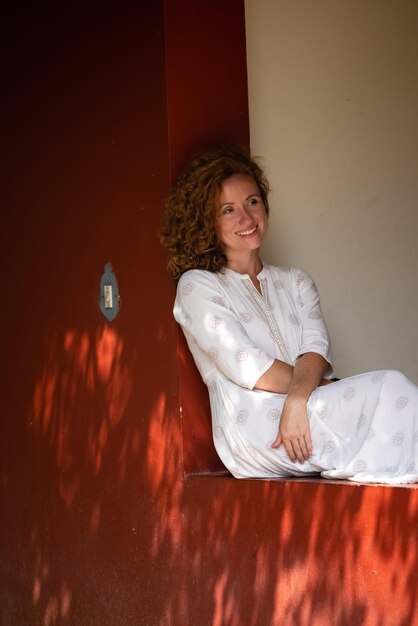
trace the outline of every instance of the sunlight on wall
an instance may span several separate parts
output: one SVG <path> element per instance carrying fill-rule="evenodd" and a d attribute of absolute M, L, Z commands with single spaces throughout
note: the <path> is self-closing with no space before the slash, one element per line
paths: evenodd
<path fill-rule="evenodd" d="M 123 341 L 111 327 L 104 326 L 97 330 L 96 338 L 91 339 L 86 331 L 67 330 L 64 334 L 61 346 L 56 336 L 49 343 L 47 361 L 35 387 L 32 409 L 29 414 L 29 425 L 32 432 L 44 435 L 55 451 L 60 493 L 67 507 L 71 508 L 80 490 L 79 454 L 80 450 L 80 432 L 87 429 L 87 443 L 83 462 L 88 465 L 93 476 L 99 473 L 108 450 L 111 432 L 116 428 L 126 409 L 132 390 L 132 379 L 128 365 L 122 361 Z M 98 394 L 100 398 L 99 418 L 94 398 Z M 124 474 L 123 454 L 120 460 L 120 473 Z M 96 507 L 93 517 L 97 520 L 98 515 Z"/>
<path fill-rule="evenodd" d="M 150 490 L 153 501 L 158 502 L 158 513 L 152 532 L 151 553 L 154 558 L 166 541 L 171 547 L 174 560 L 178 558 L 177 551 L 181 536 L 181 504 L 183 487 L 182 482 L 178 479 L 181 474 L 182 464 L 182 441 L 181 432 L 176 423 L 168 417 L 165 407 L 166 403 L 165 394 L 161 394 L 157 400 L 151 414 L 149 437 L 146 458 L 146 463 Z"/>
<path fill-rule="evenodd" d="M 44 606 L 42 626 L 48 626 L 58 623 L 61 619 L 65 620 L 69 617 L 72 599 L 72 593 L 67 582 L 63 581 L 59 584 L 57 593 L 50 594 L 48 590 L 56 586 L 56 581 L 51 580 L 48 559 L 43 557 L 41 550 L 38 544 L 38 533 L 36 528 L 33 528 L 31 539 L 32 548 L 35 554 L 32 595 L 32 602 L 34 607 L 37 607 L 43 599 Z"/>
<path fill-rule="evenodd" d="M 45 363 L 34 388 L 33 401 L 29 411 L 27 425 L 33 436 L 44 439 L 52 454 L 47 457 L 55 460 L 56 471 L 52 472 L 57 485 L 57 491 L 67 511 L 74 514 L 101 473 L 107 471 L 110 459 L 115 459 L 115 446 L 114 433 L 126 412 L 132 391 L 132 363 L 126 362 L 123 339 L 115 329 L 103 324 L 97 330 L 95 335 L 82 330 L 69 329 L 52 337 L 47 344 Z M 72 592 L 67 581 L 51 580 L 49 561 L 42 556 L 42 529 L 33 521 L 31 532 L 31 543 L 34 556 L 34 569 L 32 599 L 34 607 L 43 602 L 43 625 L 47 626 L 69 616 L 72 599 Z M 139 453 L 139 433 L 128 428 L 120 449 L 116 453 L 120 485 L 125 480 L 128 460 Z M 96 489 L 94 498 L 90 503 L 90 517 L 87 521 L 87 527 L 92 536 L 97 534 L 101 523 L 103 489 Z"/>
<path fill-rule="evenodd" d="M 311 482 L 243 481 L 213 481 L 202 490 L 201 479 L 193 479 L 187 501 L 190 511 L 190 539 L 185 546 L 189 585 L 192 590 L 195 579 L 203 581 L 196 593 L 211 600 L 211 625 L 254 626 L 261 624 L 312 626 L 327 624 L 358 624 L 371 625 L 381 623 L 401 624 L 414 623 L 417 603 L 416 568 L 418 549 L 415 541 L 418 516 L 417 490 Z M 194 552 L 193 536 L 200 537 L 200 559 Z"/>

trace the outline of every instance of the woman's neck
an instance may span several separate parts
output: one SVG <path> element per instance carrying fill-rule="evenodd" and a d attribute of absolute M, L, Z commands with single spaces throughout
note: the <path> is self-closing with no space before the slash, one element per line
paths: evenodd
<path fill-rule="evenodd" d="M 260 290 L 259 282 L 257 278 L 263 267 L 261 260 L 258 254 L 255 256 L 250 256 L 242 257 L 228 258 L 227 267 L 232 270 L 238 273 L 243 274 L 248 274 L 256 288 Z"/>

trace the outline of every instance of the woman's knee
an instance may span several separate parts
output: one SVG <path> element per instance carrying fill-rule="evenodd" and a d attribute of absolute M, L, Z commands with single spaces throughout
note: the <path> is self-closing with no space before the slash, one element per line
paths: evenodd
<path fill-rule="evenodd" d="M 398 388 L 404 386 L 407 381 L 407 379 L 403 373 L 397 370 L 387 370 L 385 376 L 383 380 L 383 385 L 390 385 L 391 387 Z"/>

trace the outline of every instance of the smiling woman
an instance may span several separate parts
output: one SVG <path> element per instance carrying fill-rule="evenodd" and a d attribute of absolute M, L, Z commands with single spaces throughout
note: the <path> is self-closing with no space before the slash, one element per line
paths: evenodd
<path fill-rule="evenodd" d="M 174 278 L 179 278 L 173 314 L 181 326 L 199 371 L 209 391 L 215 447 L 225 466 L 238 478 L 301 476 L 319 473 L 328 478 L 345 478 L 361 482 L 404 483 L 418 481 L 418 387 L 396 371 L 370 372 L 333 383 L 331 347 L 315 284 L 309 274 L 300 269 L 272 267 L 262 261 L 258 250 L 268 226 L 268 184 L 257 162 L 243 149 L 229 146 L 197 156 L 179 179 L 167 203 L 166 220 L 161 239 L 170 252 L 169 268 Z"/>
<path fill-rule="evenodd" d="M 269 188 L 267 180 L 257 162 L 248 158 L 246 152 L 235 146 L 227 144 L 213 151 L 197 155 L 178 179 L 166 204 L 166 219 L 161 234 L 162 244 L 171 251 L 168 266 L 171 276 L 176 279 L 189 269 L 205 269 L 213 272 L 220 271 L 228 262 L 219 234 L 220 209 L 219 202 L 219 193 L 223 184 L 235 175 L 241 175 L 256 184 L 252 189 L 258 194 L 267 214 L 269 210 L 267 198 Z"/>
<path fill-rule="evenodd" d="M 223 245 L 224 251 L 228 259 L 228 266 L 239 270 L 242 260 L 242 251 L 258 250 L 267 229 L 267 213 L 256 182 L 250 177 L 239 174 L 235 174 L 223 182 L 218 200 L 220 208 L 217 221 L 218 235 Z M 260 263 L 258 269 L 261 270 Z"/>

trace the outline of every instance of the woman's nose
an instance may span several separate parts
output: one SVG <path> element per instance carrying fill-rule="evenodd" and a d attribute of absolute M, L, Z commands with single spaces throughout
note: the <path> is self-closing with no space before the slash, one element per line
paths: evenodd
<path fill-rule="evenodd" d="M 247 208 L 243 207 L 242 207 L 240 211 L 239 221 L 242 222 L 247 222 L 252 221 L 252 218 L 250 213 Z"/>

